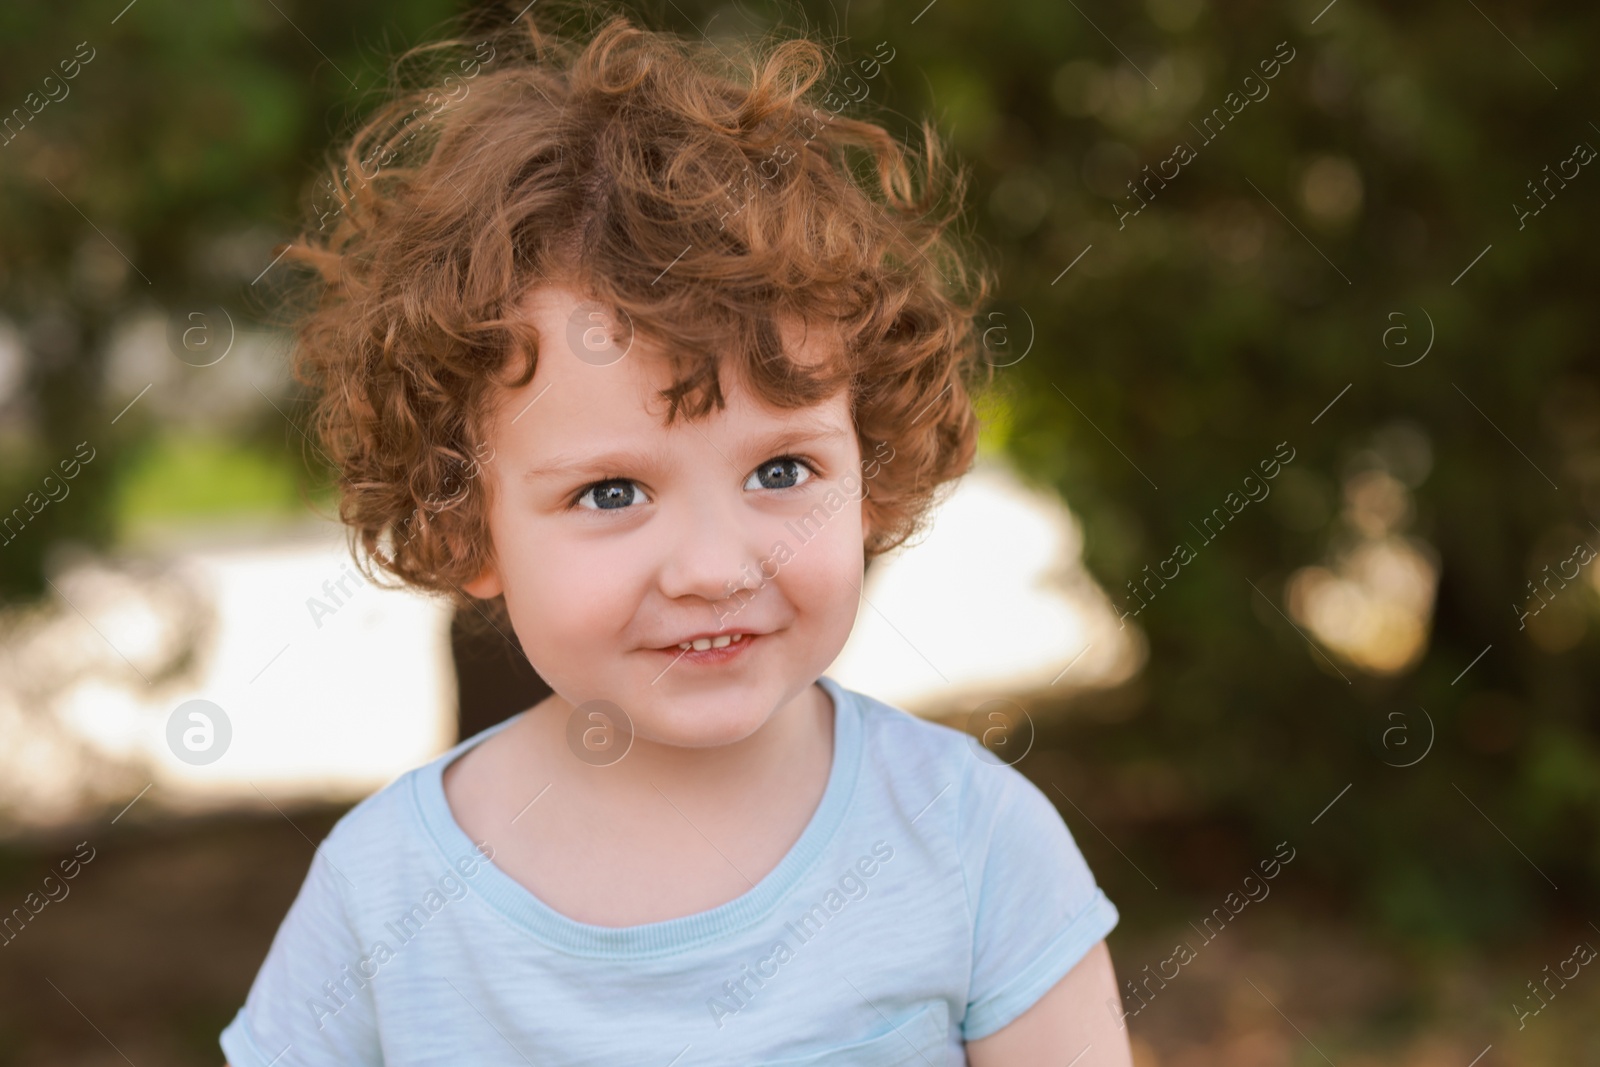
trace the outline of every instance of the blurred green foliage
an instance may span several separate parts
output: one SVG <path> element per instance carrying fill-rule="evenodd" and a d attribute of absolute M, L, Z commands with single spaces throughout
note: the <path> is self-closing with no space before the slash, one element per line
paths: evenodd
<path fill-rule="evenodd" d="M 1529 581 L 1595 530 L 1600 510 L 1600 365 L 1594 358 L 1593 234 L 1600 219 L 1600 173 L 1587 167 L 1550 192 L 1537 216 L 1529 184 L 1599 136 L 1591 59 L 1600 12 L 1576 2 L 1374 5 L 1153 0 L 1130 4 L 941 0 L 923 9 L 870 1 L 783 8 L 785 19 L 840 36 L 844 56 L 887 40 L 898 52 L 860 111 L 905 134 L 927 112 L 974 167 L 974 232 L 1000 269 L 1005 364 L 985 443 L 1005 448 L 1030 478 L 1063 494 L 1086 523 L 1088 563 L 1121 609 L 1127 584 L 1159 561 L 1283 440 L 1297 452 L 1262 507 L 1247 508 L 1137 615 L 1151 650 L 1127 718 L 1074 735 L 1107 788 L 1158 775 L 1182 801 L 1157 810 L 1123 845 L 1158 880 L 1179 862 L 1169 845 L 1201 823 L 1235 825 L 1253 847 L 1303 840 L 1303 864 L 1398 934 L 1441 942 L 1511 935 L 1582 904 L 1600 882 L 1595 587 L 1575 584 L 1538 629 L 1516 626 Z M 454 7 L 443 0 L 232 0 L 211 4 L 0 6 L 0 108 L 17 106 L 84 40 L 95 50 L 64 99 L 41 110 L 0 151 L 0 308 L 26 344 L 26 382 L 5 408 L 0 498 L 8 508 L 81 439 L 93 440 L 107 458 L 0 555 L 0 589 L 15 597 L 37 592 L 46 547 L 63 541 L 108 542 L 116 513 L 149 515 L 287 498 L 284 470 L 301 471 L 299 439 L 270 407 L 237 432 L 242 446 L 175 447 L 140 410 L 111 425 L 134 391 L 108 388 L 104 365 L 112 327 L 134 312 L 206 302 L 263 314 L 252 280 L 297 222 L 319 156 L 374 100 L 395 51 L 443 32 Z M 1371 458 L 1410 471 L 1411 533 L 1436 551 L 1440 577 L 1424 656 L 1388 677 L 1320 652 L 1288 615 L 1285 581 L 1348 538 L 1343 491 Z M 647 20 L 689 32 L 766 27 L 778 8 L 681 0 L 651 6 Z M 1196 126 L 1285 45 L 1295 56 L 1209 140 Z M 1403 712 L 1422 751 L 1421 707 L 1437 732 L 1426 758 L 1400 769 L 1384 734 Z M 1174 176 L 1132 192 L 1182 141 L 1194 152 Z M 263 440 L 283 445 L 278 471 L 259 458 Z M 1127 881 L 1123 908 L 1138 911 L 1142 883 Z M 1349 783 L 1352 789 L 1313 827 L 1310 820 Z"/>
<path fill-rule="evenodd" d="M 245 447 L 231 439 L 171 433 L 141 443 L 136 460 L 130 464 L 117 488 L 116 529 L 124 532 L 144 522 L 161 519 L 212 516 L 257 512 L 296 513 L 304 507 L 293 468 L 283 462 L 281 455 Z"/>

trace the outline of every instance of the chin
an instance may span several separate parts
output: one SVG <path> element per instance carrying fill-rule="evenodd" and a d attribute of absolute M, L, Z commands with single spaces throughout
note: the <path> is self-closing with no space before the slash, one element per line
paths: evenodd
<path fill-rule="evenodd" d="M 650 723 L 635 723 L 637 735 L 659 743 L 687 747 L 717 747 L 736 743 L 743 740 L 761 728 L 768 721 L 770 709 L 748 702 L 741 706 L 725 710 L 710 710 L 692 694 L 669 702 L 677 706 L 653 716 Z"/>

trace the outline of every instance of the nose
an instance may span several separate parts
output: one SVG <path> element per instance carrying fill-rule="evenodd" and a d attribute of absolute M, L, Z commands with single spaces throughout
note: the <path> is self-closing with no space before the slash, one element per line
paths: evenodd
<path fill-rule="evenodd" d="M 700 597 L 713 606 L 760 584 L 758 540 L 760 520 L 736 496 L 708 489 L 684 495 L 670 505 L 671 515 L 662 515 L 662 550 L 658 583 L 663 596 L 675 600 L 686 597 Z M 747 601 L 750 595 L 747 591 L 739 599 Z"/>

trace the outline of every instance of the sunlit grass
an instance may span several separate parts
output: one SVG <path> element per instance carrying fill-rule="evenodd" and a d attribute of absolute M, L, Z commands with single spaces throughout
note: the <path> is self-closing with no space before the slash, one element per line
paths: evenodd
<path fill-rule="evenodd" d="M 226 438 L 195 434 L 171 434 L 158 437 L 144 446 L 121 478 L 115 492 L 114 514 L 120 530 L 127 532 L 151 525 L 191 519 L 214 519 L 247 514 L 288 518 L 309 513 L 307 496 L 299 487 L 304 475 L 297 456 L 267 450 Z M 314 492 L 309 499 L 320 504 L 326 501 Z"/>

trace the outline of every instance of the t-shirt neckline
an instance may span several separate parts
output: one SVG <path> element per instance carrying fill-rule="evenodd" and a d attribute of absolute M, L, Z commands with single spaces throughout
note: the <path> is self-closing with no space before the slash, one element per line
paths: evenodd
<path fill-rule="evenodd" d="M 739 931 L 772 912 L 830 844 L 848 808 L 857 781 L 862 747 L 861 713 L 851 693 L 825 674 L 816 680 L 830 697 L 835 711 L 832 764 L 821 800 L 797 841 L 776 867 L 745 893 L 711 909 L 670 919 L 618 928 L 579 922 L 553 909 L 492 862 L 485 862 L 472 880 L 474 890 L 513 924 L 552 947 L 578 955 L 615 958 L 672 955 Z M 469 749 L 522 718 L 526 710 L 463 741 L 418 770 L 411 780 L 416 813 L 446 863 L 475 852 L 476 846 L 452 815 L 443 789 L 443 769 Z"/>

